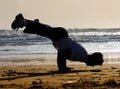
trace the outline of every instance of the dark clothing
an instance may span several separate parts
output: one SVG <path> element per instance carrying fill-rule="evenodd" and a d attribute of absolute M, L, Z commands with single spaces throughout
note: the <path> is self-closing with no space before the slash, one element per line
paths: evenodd
<path fill-rule="evenodd" d="M 40 23 L 33 21 L 29 20 L 25 20 L 27 23 L 27 25 L 25 29 L 24 28 L 24 33 L 28 33 L 35 34 L 46 37 L 53 41 L 54 42 L 61 39 L 68 38 L 68 36 L 69 36 L 67 32 L 64 28 L 60 27 L 51 27 L 51 26 Z M 58 50 L 57 63 L 59 71 L 64 71 L 68 70 L 66 66 L 66 59 L 69 58 L 71 53 L 70 49 L 66 49 L 64 50 Z"/>
<path fill-rule="evenodd" d="M 51 27 L 51 26 L 36 22 L 28 20 L 25 21 L 27 21 L 27 25 L 24 31 L 26 33 L 30 33 L 40 35 L 48 38 L 53 41 L 55 41 L 63 38 L 67 38 L 68 37 L 68 33 L 67 32 L 64 28 L 60 27 Z"/>
<path fill-rule="evenodd" d="M 17 15 L 11 26 L 12 26 L 13 29 L 17 29 L 21 28 L 25 26 L 26 28 L 24 29 L 24 33 L 28 33 L 35 34 L 49 38 L 53 43 L 54 47 L 58 50 L 57 63 L 59 71 L 64 72 L 70 71 L 68 70 L 71 68 L 67 68 L 66 63 L 66 59 L 73 60 L 71 61 L 76 61 L 85 62 L 87 65 L 92 66 L 97 65 L 101 65 L 103 62 L 102 54 L 100 53 L 96 53 L 92 55 L 88 55 L 87 51 L 78 43 L 70 38 L 69 37 L 68 33 L 67 32 L 64 28 L 60 27 L 52 27 L 48 25 L 40 23 L 38 22 L 40 21 L 33 21 L 25 19 L 24 18 L 22 15 L 23 14 L 18 14 L 20 15 Z M 98 58 L 99 60 L 96 59 Z"/>

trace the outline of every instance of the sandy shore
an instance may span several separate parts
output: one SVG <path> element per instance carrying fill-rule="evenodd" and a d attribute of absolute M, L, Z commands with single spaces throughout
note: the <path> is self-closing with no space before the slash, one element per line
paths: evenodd
<path fill-rule="evenodd" d="M 42 55 L 35 54 L 31 55 L 6 55 L 8 56 L 2 55 L 0 57 L 0 89 L 109 89 L 119 89 L 120 87 L 120 64 L 115 62 L 113 63 L 106 62 L 101 66 L 89 67 L 84 64 L 73 62 L 68 61 L 67 67 L 68 66 L 74 68 L 71 72 L 67 73 L 59 73 L 57 68 L 56 61 L 56 55 L 44 55 L 46 54 Z M 116 59 L 119 60 L 119 59 L 120 58 Z"/>
<path fill-rule="evenodd" d="M 12 65 L 17 64 L 18 65 L 23 64 L 28 65 L 32 64 L 30 65 L 35 64 L 35 65 L 48 64 L 56 64 L 57 54 L 26 54 L 24 55 L 0 55 L 0 65 L 9 65 L 7 64 Z M 107 63 L 120 63 L 120 53 L 118 52 L 110 52 L 108 53 L 103 53 L 104 62 Z M 76 64 L 77 63 L 78 64 L 82 64 L 77 62 L 72 62 L 68 61 L 69 63 Z"/>
<path fill-rule="evenodd" d="M 55 54 L 27 54 L 23 55 L 0 55 L 0 65 L 35 65 L 50 64 L 56 64 L 57 55 Z"/>

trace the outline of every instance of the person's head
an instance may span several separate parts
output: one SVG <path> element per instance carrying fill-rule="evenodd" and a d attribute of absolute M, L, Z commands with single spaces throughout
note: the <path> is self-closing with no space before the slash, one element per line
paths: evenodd
<path fill-rule="evenodd" d="M 98 65 L 102 65 L 104 61 L 103 59 L 103 55 L 101 53 L 97 52 L 95 53 L 91 54 L 93 55 L 88 55 L 88 57 L 85 62 L 87 66 L 93 66 Z"/>

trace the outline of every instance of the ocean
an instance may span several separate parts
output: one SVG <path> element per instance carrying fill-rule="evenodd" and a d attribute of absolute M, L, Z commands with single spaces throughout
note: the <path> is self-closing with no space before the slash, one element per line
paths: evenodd
<path fill-rule="evenodd" d="M 21 31 L 15 32 L 17 31 L 9 30 L 2 30 L 1 28 L 0 33 L 0 55 L 5 55 L 28 54 L 56 54 L 57 52 L 57 51 L 53 46 L 51 40 L 48 39 L 44 37 L 38 36 L 40 35 L 30 34 L 26 34 Z M 119 28 L 113 29 L 101 29 L 89 28 L 87 29 L 69 29 L 67 30 L 71 39 L 78 41 L 77 42 L 80 44 L 89 52 L 87 53 L 98 52 L 108 53 L 111 52 L 120 52 L 120 30 Z"/>

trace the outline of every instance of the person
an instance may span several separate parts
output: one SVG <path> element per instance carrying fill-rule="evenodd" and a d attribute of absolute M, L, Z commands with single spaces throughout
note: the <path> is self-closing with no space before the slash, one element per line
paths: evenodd
<path fill-rule="evenodd" d="M 53 45 L 58 52 L 57 53 L 57 65 L 60 72 L 66 72 L 70 71 L 70 68 L 66 66 L 66 61 L 67 59 L 73 61 L 77 61 L 86 63 L 87 66 L 89 66 L 102 65 L 104 61 L 103 60 L 103 55 L 99 52 L 94 53 L 92 54 L 88 54 L 88 53 L 85 49 L 81 44 L 79 44 L 75 41 L 70 38 L 66 29 L 62 27 L 52 27 L 49 25 L 44 24 L 38 21 L 34 21 L 30 20 L 24 18 L 22 14 L 21 13 L 16 16 L 14 21 L 12 22 L 11 27 L 13 30 L 18 29 L 24 27 L 25 27 L 24 31 L 23 31 L 24 33 L 35 34 L 43 36 L 49 38 L 52 42 Z"/>

